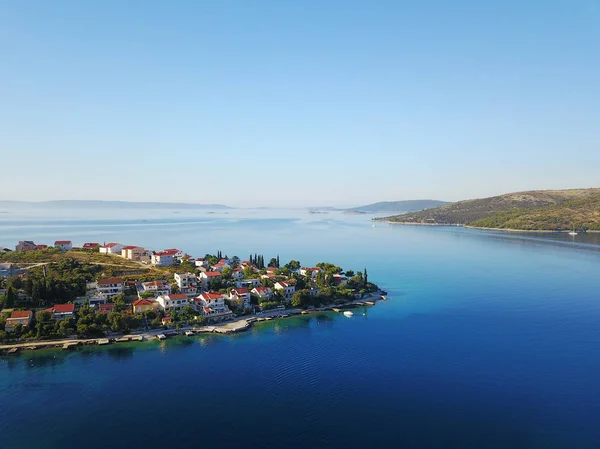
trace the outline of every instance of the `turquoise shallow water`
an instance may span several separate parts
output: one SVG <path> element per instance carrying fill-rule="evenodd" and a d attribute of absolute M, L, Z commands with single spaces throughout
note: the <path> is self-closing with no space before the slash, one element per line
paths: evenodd
<path fill-rule="evenodd" d="M 179 247 L 195 255 L 221 250 L 244 258 L 251 252 L 297 258 L 308 265 L 326 259 L 352 269 L 368 268 L 370 278 L 389 291 L 389 299 L 350 319 L 331 313 L 260 324 L 246 334 L 229 337 L 213 336 L 144 344 L 83 349 L 78 352 L 43 351 L 0 359 L 0 448 L 132 448 L 197 447 L 218 444 L 222 447 L 299 447 L 514 448 L 597 448 L 600 444 L 600 250 L 595 236 L 577 236 L 491 233 L 457 228 L 430 228 L 378 225 L 374 229 L 366 218 L 333 214 L 313 216 L 296 211 L 233 211 L 227 214 L 199 214 L 195 216 L 154 216 L 152 212 L 133 217 L 80 217 L 78 211 L 67 217 L 7 216 L 0 221 L 0 247 L 25 238 L 43 242 L 71 238 L 76 242 L 113 240 L 153 247 Z"/>

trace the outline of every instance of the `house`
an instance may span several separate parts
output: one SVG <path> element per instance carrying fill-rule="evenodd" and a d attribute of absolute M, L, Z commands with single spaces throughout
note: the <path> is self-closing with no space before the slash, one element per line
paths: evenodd
<path fill-rule="evenodd" d="M 205 259 L 201 258 L 197 258 L 194 262 L 196 267 L 206 267 L 210 264 Z"/>
<path fill-rule="evenodd" d="M 100 247 L 99 243 L 93 243 L 87 242 L 83 244 L 82 248 L 85 249 L 97 249 Z"/>
<path fill-rule="evenodd" d="M 258 287 L 262 286 L 261 281 L 258 279 L 247 279 L 243 280 L 240 280 L 236 282 L 236 287 L 239 288 L 244 288 L 242 287 L 251 288 Z"/>
<path fill-rule="evenodd" d="M 295 285 L 291 283 L 287 282 L 283 282 L 282 281 L 275 283 L 274 288 L 281 291 L 286 301 L 291 301 L 292 297 L 295 292 Z"/>
<path fill-rule="evenodd" d="M 113 303 L 107 303 L 105 304 L 99 304 L 98 307 L 98 311 L 104 313 L 109 313 L 113 311 L 114 305 Z"/>
<path fill-rule="evenodd" d="M 232 301 L 239 302 L 245 308 L 249 308 L 251 303 L 251 297 L 250 292 L 248 288 L 238 288 L 232 289 L 229 293 L 229 299 Z"/>
<path fill-rule="evenodd" d="M 170 266 L 174 264 L 175 259 L 173 254 L 168 252 L 156 252 L 151 255 L 151 264 L 155 266 Z"/>
<path fill-rule="evenodd" d="M 74 310 L 75 304 L 55 304 L 54 306 L 45 310 L 47 312 L 52 313 L 55 320 L 59 320 L 72 319 L 74 316 Z"/>
<path fill-rule="evenodd" d="M 202 284 L 203 289 L 206 290 L 208 287 L 209 282 L 214 279 L 221 279 L 221 273 L 217 271 L 208 271 L 204 272 L 201 272 L 198 276 Z"/>
<path fill-rule="evenodd" d="M 142 313 L 146 311 L 150 311 L 155 309 L 158 305 L 155 301 L 147 300 L 149 299 L 139 299 L 135 301 L 132 304 L 133 313 Z"/>
<path fill-rule="evenodd" d="M 274 274 L 263 274 L 262 276 L 261 274 L 261 279 L 274 279 L 278 278 L 278 276 Z"/>
<path fill-rule="evenodd" d="M 43 250 L 48 249 L 48 245 L 43 244 L 39 244 L 35 246 L 35 250 Z"/>
<path fill-rule="evenodd" d="M 159 281 L 154 281 L 146 282 L 142 283 L 137 286 L 137 291 L 139 298 L 144 293 L 148 292 L 152 292 L 155 299 L 159 296 L 168 296 L 171 292 L 171 286 L 165 281 L 161 280 Z"/>
<path fill-rule="evenodd" d="M 106 300 L 108 300 L 119 294 L 123 293 L 124 289 L 123 280 L 119 278 L 106 278 L 98 280 L 96 290 L 97 296 Z"/>
<path fill-rule="evenodd" d="M 220 262 L 215 265 L 211 267 L 212 270 L 222 272 L 224 268 L 229 267 L 230 267 L 227 263 L 223 262 Z"/>
<path fill-rule="evenodd" d="M 198 288 L 198 278 L 192 273 L 188 272 L 186 273 L 175 273 L 174 276 L 176 282 L 179 288 L 179 291 L 189 296 L 196 296 Z"/>
<path fill-rule="evenodd" d="M 232 278 L 239 280 L 243 279 L 244 277 L 243 269 L 238 267 L 232 270 Z"/>
<path fill-rule="evenodd" d="M 121 257 L 129 260 L 140 261 L 145 257 L 146 251 L 144 248 L 137 246 L 124 246 L 121 251 Z"/>
<path fill-rule="evenodd" d="M 347 282 L 347 278 L 339 274 L 334 274 L 333 276 L 333 280 L 336 285 L 345 285 Z"/>
<path fill-rule="evenodd" d="M 166 253 L 171 255 L 175 258 L 174 259 L 180 260 L 183 256 L 183 252 L 182 251 L 178 249 L 173 248 L 171 249 L 166 249 L 161 252 Z"/>
<path fill-rule="evenodd" d="M 161 319 L 161 324 L 164 326 L 169 326 L 172 321 L 171 317 L 169 314 Z"/>
<path fill-rule="evenodd" d="M 200 313 L 200 315 L 209 321 L 220 321 L 231 318 L 232 313 L 225 303 L 223 295 L 217 292 L 206 292 L 193 299 L 196 310 Z"/>
<path fill-rule="evenodd" d="M 269 267 L 267 268 L 266 269 L 266 273 L 269 274 L 276 274 L 277 271 L 279 271 L 279 269 L 275 267 Z"/>
<path fill-rule="evenodd" d="M 122 244 L 112 242 L 114 243 L 109 243 L 102 246 L 100 246 L 99 251 L 101 254 L 121 254 L 121 253 L 123 246 Z"/>
<path fill-rule="evenodd" d="M 0 263 L 0 278 L 7 278 L 18 275 L 19 274 L 23 272 L 24 271 L 9 263 Z"/>
<path fill-rule="evenodd" d="M 300 273 L 302 276 L 306 276 L 308 273 L 312 273 L 311 276 L 312 278 L 316 277 L 317 273 L 321 271 L 321 268 L 315 267 L 311 268 L 303 267 L 301 268 L 300 269 Z"/>
<path fill-rule="evenodd" d="M 170 294 L 172 295 L 160 296 L 156 300 L 161 310 L 169 311 L 174 310 L 181 311 L 184 307 L 189 305 L 188 298 L 186 294 Z"/>
<path fill-rule="evenodd" d="M 36 244 L 32 241 L 19 241 L 15 248 L 16 251 L 24 251 L 35 250 Z"/>
<path fill-rule="evenodd" d="M 256 296 L 263 301 L 269 300 L 272 296 L 272 289 L 268 287 L 256 287 L 251 290 L 252 294 Z"/>
<path fill-rule="evenodd" d="M 65 241 L 67 240 L 63 241 L 55 241 L 54 246 L 56 248 L 58 248 L 64 251 L 67 251 L 72 249 L 72 242 L 70 241 Z"/>
<path fill-rule="evenodd" d="M 10 332 L 8 331 L 13 331 L 15 327 L 19 324 L 25 327 L 29 326 L 33 318 L 33 313 L 30 309 L 26 311 L 12 311 L 12 312 L 9 318 L 7 318 L 5 325 L 5 331 Z"/>

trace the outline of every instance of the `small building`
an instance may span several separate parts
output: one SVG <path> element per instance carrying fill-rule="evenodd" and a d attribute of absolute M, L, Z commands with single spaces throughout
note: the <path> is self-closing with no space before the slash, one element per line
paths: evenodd
<path fill-rule="evenodd" d="M 65 240 L 63 241 L 55 241 L 54 243 L 54 247 L 57 248 L 61 249 L 63 251 L 67 251 L 72 249 L 72 242 L 70 241 Z"/>
<path fill-rule="evenodd" d="M 196 296 L 198 289 L 198 279 L 195 274 L 188 272 L 184 273 L 175 273 L 174 278 L 179 288 L 180 293 L 182 293 L 192 297 Z"/>
<path fill-rule="evenodd" d="M 98 307 L 98 311 L 104 313 L 109 313 L 113 311 L 115 304 L 113 303 L 106 303 L 104 304 L 99 304 Z"/>
<path fill-rule="evenodd" d="M 99 243 L 95 243 L 87 242 L 83 244 L 82 248 L 85 249 L 99 249 L 100 246 Z"/>
<path fill-rule="evenodd" d="M 292 297 L 295 292 L 295 285 L 289 282 L 285 282 L 281 281 L 276 283 L 275 282 L 274 288 L 281 291 L 286 301 L 291 301 Z"/>
<path fill-rule="evenodd" d="M 201 283 L 204 290 L 208 289 L 209 283 L 210 281 L 214 279 L 219 279 L 219 281 L 222 277 L 221 273 L 217 271 L 204 271 L 206 272 L 201 272 L 198 277 L 199 277 Z"/>
<path fill-rule="evenodd" d="M 267 301 L 272 298 L 273 293 L 271 288 L 267 287 L 256 287 L 251 290 L 251 293 L 259 298 L 259 299 L 263 301 Z"/>
<path fill-rule="evenodd" d="M 245 287 L 251 289 L 255 287 L 259 287 L 262 285 L 260 280 L 258 279 L 246 279 L 244 280 L 240 280 L 236 281 L 236 286 L 237 288 L 241 288 Z"/>
<path fill-rule="evenodd" d="M 301 269 L 300 267 L 300 273 L 302 276 L 306 276 L 309 273 L 311 273 L 311 277 L 314 278 L 316 277 L 317 273 L 321 271 L 321 268 L 316 267 L 310 268 L 306 267 L 302 267 Z"/>
<path fill-rule="evenodd" d="M 250 290 L 247 288 L 234 288 L 229 293 L 229 299 L 232 301 L 237 302 L 245 308 L 249 308 L 251 304 L 251 299 Z"/>
<path fill-rule="evenodd" d="M 240 280 L 244 278 L 244 276 L 243 269 L 238 267 L 238 268 L 233 269 L 232 274 L 232 278 L 238 280 Z"/>
<path fill-rule="evenodd" d="M 20 324 L 25 327 L 27 327 L 30 325 L 33 318 L 33 313 L 30 309 L 25 311 L 12 311 L 12 312 L 9 318 L 7 318 L 5 325 L 5 331 L 9 332 L 14 330 L 15 327 Z"/>
<path fill-rule="evenodd" d="M 165 296 L 160 296 L 157 298 L 157 302 L 161 310 L 169 311 L 172 310 L 180 311 L 185 307 L 189 305 L 188 298 L 186 294 L 172 294 Z"/>
<path fill-rule="evenodd" d="M 166 315 L 161 319 L 161 323 L 163 326 L 167 326 L 171 324 L 172 320 L 170 315 Z"/>
<path fill-rule="evenodd" d="M 26 251 L 35 250 L 36 248 L 36 244 L 32 241 L 19 241 L 15 248 L 16 251 Z"/>
<path fill-rule="evenodd" d="M 278 276 L 274 274 L 263 274 L 262 276 L 261 274 L 261 279 L 272 279 L 274 280 L 278 278 Z"/>
<path fill-rule="evenodd" d="M 133 313 L 142 313 L 146 311 L 150 311 L 155 309 L 158 305 L 159 304 L 154 301 L 152 301 L 148 299 L 138 299 L 132 303 L 132 307 Z"/>
<path fill-rule="evenodd" d="M 112 242 L 107 244 L 106 244 L 99 247 L 99 252 L 102 254 L 108 254 L 117 255 L 121 254 L 122 249 L 123 245 L 119 243 Z"/>
<path fill-rule="evenodd" d="M 74 312 L 75 304 L 55 304 L 54 306 L 45 310 L 45 311 L 53 314 L 53 318 L 58 321 L 61 320 L 70 319 L 74 318 Z"/>
<path fill-rule="evenodd" d="M 96 290 L 97 296 L 106 300 L 110 300 L 115 296 L 124 292 L 123 280 L 119 278 L 105 278 L 98 280 Z"/>
<path fill-rule="evenodd" d="M 0 278 L 8 278 L 22 273 L 24 271 L 9 263 L 0 263 Z"/>
<path fill-rule="evenodd" d="M 129 246 L 125 246 L 121 251 L 121 257 L 130 260 L 137 261 L 141 261 L 144 257 L 147 251 L 143 248 L 138 246 L 131 245 Z"/>
<path fill-rule="evenodd" d="M 174 265 L 173 264 L 175 260 L 173 254 L 165 252 L 159 252 L 151 254 L 151 264 L 155 266 L 161 266 L 161 267 Z"/>
<path fill-rule="evenodd" d="M 194 262 L 196 267 L 206 267 L 210 264 L 205 259 L 201 258 L 196 258 Z"/>
<path fill-rule="evenodd" d="M 35 246 L 35 250 L 43 250 L 48 249 L 48 245 L 43 244 L 39 244 Z"/>
<path fill-rule="evenodd" d="M 230 319 L 232 315 L 232 313 L 225 303 L 223 295 L 217 292 L 207 292 L 200 295 L 193 300 L 195 308 L 200 314 L 202 316 L 210 322 L 220 321 Z"/>
<path fill-rule="evenodd" d="M 142 283 L 137 286 L 137 292 L 139 297 L 141 297 L 143 293 L 151 292 L 155 298 L 162 296 L 166 296 L 171 294 L 171 289 L 170 284 L 163 280 L 159 280 L 157 281 L 151 281 Z"/>
<path fill-rule="evenodd" d="M 266 273 L 269 274 L 276 274 L 279 270 L 278 268 L 274 267 L 267 267 L 266 269 Z"/>

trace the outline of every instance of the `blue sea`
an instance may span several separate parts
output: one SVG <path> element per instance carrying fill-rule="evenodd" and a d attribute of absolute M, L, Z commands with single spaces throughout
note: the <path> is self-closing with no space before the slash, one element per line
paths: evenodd
<path fill-rule="evenodd" d="M 248 333 L 232 336 L 205 336 L 136 344 L 85 348 L 75 352 L 45 350 L 0 358 L 0 449 L 41 448 L 53 449 L 242 447 L 305 448 L 318 447 L 478 448 L 600 448 L 600 236 L 490 232 L 452 227 L 412 227 L 371 223 L 369 215 L 350 216 L 339 213 L 313 214 L 298 210 L 142 211 L 36 211 L 0 213 L 0 246 L 12 246 L 24 239 L 46 244 L 69 239 L 75 243 L 115 241 L 158 249 L 177 247 L 196 257 L 218 251 L 244 259 L 257 252 L 284 260 L 299 259 L 305 266 L 328 260 L 347 269 L 368 270 L 369 278 L 389 292 L 388 300 L 357 312 L 351 319 L 331 312 L 258 324 Z"/>

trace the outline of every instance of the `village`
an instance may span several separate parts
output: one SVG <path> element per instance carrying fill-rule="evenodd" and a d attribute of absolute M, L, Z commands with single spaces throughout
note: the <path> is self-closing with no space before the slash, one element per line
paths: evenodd
<path fill-rule="evenodd" d="M 13 259 L 44 260 L 45 255 L 59 256 L 60 263 L 0 263 L 0 297 L 3 307 L 0 313 L 0 330 L 4 326 L 3 343 L 19 342 L 23 339 L 34 339 L 103 336 L 120 331 L 126 333 L 136 329 L 147 331 L 213 326 L 212 330 L 245 330 L 252 321 L 265 317 L 283 315 L 327 307 L 331 309 L 381 293 L 375 284 L 368 282 L 366 270 L 356 273 L 325 262 L 307 268 L 294 260 L 282 265 L 277 255 L 266 263 L 263 255 L 253 254 L 245 261 L 236 256 L 228 257 L 219 253 L 195 258 L 176 248 L 152 251 L 139 246 L 108 243 L 86 242 L 75 248 L 70 240 L 60 240 L 51 245 L 36 244 L 32 241 L 19 241 L 14 251 L 4 249 L 4 254 L 12 253 Z M 83 294 L 70 293 L 69 300 L 42 305 L 43 297 L 48 298 L 48 294 L 37 290 L 45 288 L 47 272 L 54 266 L 62 268 L 62 277 L 68 277 L 70 269 L 77 272 L 78 292 Z M 120 276 L 105 276 L 106 269 L 120 259 L 137 264 L 138 270 L 123 269 Z M 83 254 L 94 255 L 94 262 L 79 264 L 68 257 Z M 225 322 L 246 318 L 240 326 L 214 327 Z M 87 273 L 79 277 L 79 271 L 87 267 Z M 73 265 L 64 267 L 67 261 Z"/>

